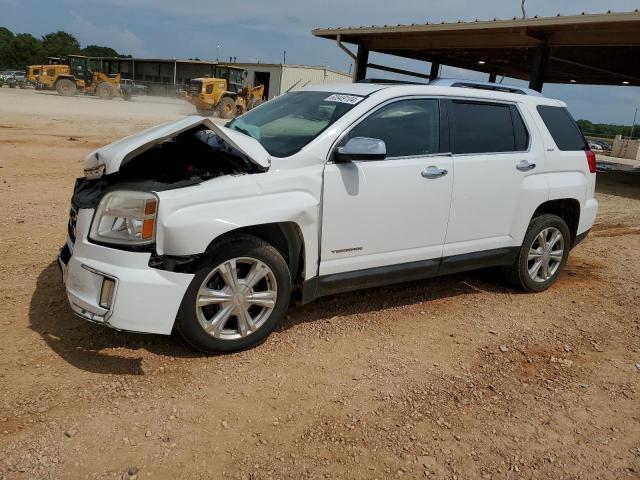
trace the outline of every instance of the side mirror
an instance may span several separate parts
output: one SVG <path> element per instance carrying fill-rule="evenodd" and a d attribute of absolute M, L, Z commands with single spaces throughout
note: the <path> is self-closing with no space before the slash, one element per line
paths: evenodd
<path fill-rule="evenodd" d="M 337 162 L 347 162 L 355 160 L 383 160 L 386 156 L 386 147 L 385 142 L 379 139 L 363 137 L 356 137 L 348 140 L 344 146 L 338 147 L 334 153 L 334 160 Z"/>

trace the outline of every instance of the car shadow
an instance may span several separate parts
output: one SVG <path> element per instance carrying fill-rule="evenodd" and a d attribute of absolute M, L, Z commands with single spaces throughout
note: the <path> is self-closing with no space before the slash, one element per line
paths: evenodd
<path fill-rule="evenodd" d="M 197 357 L 202 355 L 190 348 L 177 336 L 150 335 L 122 332 L 91 323 L 75 316 L 68 305 L 58 264 L 54 261 L 43 270 L 38 277 L 35 290 L 30 302 L 29 314 L 30 328 L 38 333 L 52 350 L 70 364 L 80 369 L 94 373 L 111 374 L 144 375 L 141 355 L 136 355 L 136 351 L 145 350 L 160 355 L 176 357 Z M 115 351 L 120 348 L 123 352 Z"/>
<path fill-rule="evenodd" d="M 496 268 L 486 269 L 427 279 L 356 291 L 324 297 L 305 305 L 291 308 L 280 329 L 285 330 L 299 324 L 329 319 L 335 316 L 346 316 L 354 314 L 365 314 L 391 308 L 404 307 L 415 305 L 421 305 L 420 310 L 428 314 L 435 313 L 429 302 L 464 295 L 483 293 L 493 295 L 518 295 L 523 293 L 512 289 L 507 285 L 500 270 Z"/>
<path fill-rule="evenodd" d="M 54 260 L 38 276 L 35 290 L 31 299 L 29 312 L 30 328 L 39 334 L 53 351 L 71 365 L 82 370 L 99 374 L 144 375 L 143 351 L 162 356 L 188 358 L 196 358 L 206 356 L 190 348 L 179 336 L 150 335 L 121 332 L 88 322 L 75 316 L 68 306 L 59 268 Z M 324 297 L 304 306 L 292 306 L 281 326 L 280 331 L 289 329 L 299 324 L 330 319 L 335 316 L 371 312 L 394 307 L 411 305 L 454 296 L 480 292 L 499 294 L 515 293 L 500 283 L 497 272 L 490 270 L 462 274 Z M 429 305 L 424 305 L 424 310 L 429 312 Z"/>

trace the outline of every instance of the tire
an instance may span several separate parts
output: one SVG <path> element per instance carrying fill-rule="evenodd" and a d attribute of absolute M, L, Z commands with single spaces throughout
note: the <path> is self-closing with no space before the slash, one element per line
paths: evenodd
<path fill-rule="evenodd" d="M 95 92 L 97 96 L 101 99 L 106 100 L 112 100 L 115 95 L 115 89 L 111 84 L 104 82 L 97 84 Z"/>
<path fill-rule="evenodd" d="M 255 98 L 250 99 L 247 106 L 247 110 L 251 110 L 256 107 L 263 103 L 265 101 L 261 98 L 257 98 L 253 97 Z"/>
<path fill-rule="evenodd" d="M 218 104 L 217 109 L 219 117 L 225 119 L 231 119 L 235 117 L 237 110 L 235 100 L 230 97 L 223 97 Z"/>
<path fill-rule="evenodd" d="M 56 90 L 59 95 L 66 96 L 74 96 L 77 92 L 77 88 L 76 83 L 68 79 L 59 79 L 56 84 Z"/>
<path fill-rule="evenodd" d="M 234 352 L 258 345 L 278 326 L 288 307 L 291 297 L 291 278 L 286 262 L 278 251 L 272 246 L 258 238 L 250 235 L 234 235 L 219 242 L 209 254 L 201 260 L 194 277 L 185 294 L 176 319 L 176 328 L 190 345 L 201 352 L 209 354 Z M 249 272 L 262 272 L 251 288 L 246 282 L 252 283 Z M 243 322 L 237 314 L 249 315 L 250 324 Z M 272 305 L 256 305 L 251 301 L 268 303 Z M 262 298 L 256 300 L 254 295 L 262 293 Z M 234 281 L 237 287 L 229 287 Z M 229 276 L 234 271 L 236 276 Z M 203 305 L 196 304 L 203 301 Z"/>
<path fill-rule="evenodd" d="M 507 271 L 507 277 L 511 284 L 526 292 L 540 292 L 547 289 L 556 282 L 567 261 L 571 245 L 571 236 L 569 228 L 563 219 L 553 214 L 543 214 L 532 219 L 529 226 L 516 261 Z M 556 239 L 555 234 L 561 236 Z M 546 269 L 545 264 L 549 265 Z M 561 254 L 557 253 L 562 250 Z"/>

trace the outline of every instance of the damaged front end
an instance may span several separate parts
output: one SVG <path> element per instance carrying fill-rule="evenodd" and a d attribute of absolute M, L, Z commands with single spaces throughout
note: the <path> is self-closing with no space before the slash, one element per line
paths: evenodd
<path fill-rule="evenodd" d="M 256 140 L 244 134 L 216 125 L 209 119 L 198 116 L 191 116 L 178 121 L 156 127 L 120 140 L 95 151 L 85 158 L 85 176 L 76 181 L 71 205 L 77 209 L 96 207 L 103 196 L 114 189 L 152 192 L 185 187 L 224 175 L 265 172 L 270 166 L 270 156 Z"/>
<path fill-rule="evenodd" d="M 156 253 L 156 220 L 160 205 L 158 192 L 192 186 L 224 175 L 244 175 L 265 172 L 270 166 L 269 156 L 256 140 L 246 135 L 216 125 L 201 116 L 186 118 L 136 134 L 92 152 L 85 161 L 85 177 L 77 179 L 71 201 L 67 240 L 58 257 L 70 306 L 75 314 L 87 320 L 123 330 L 166 334 L 170 333 L 179 303 L 193 276 L 190 266 L 196 257 L 179 257 L 161 256 Z"/>

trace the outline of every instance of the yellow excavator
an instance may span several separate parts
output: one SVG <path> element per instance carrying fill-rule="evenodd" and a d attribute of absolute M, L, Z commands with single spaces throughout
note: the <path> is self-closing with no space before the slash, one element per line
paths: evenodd
<path fill-rule="evenodd" d="M 264 85 L 253 87 L 245 86 L 247 72 L 243 68 L 223 65 L 217 65 L 215 69 L 214 77 L 207 77 L 191 79 L 187 82 L 186 89 L 182 94 L 184 98 L 195 106 L 198 113 L 205 116 L 216 115 L 225 119 L 229 119 L 250 110 L 263 102 L 264 90 Z"/>
<path fill-rule="evenodd" d="M 128 101 L 131 97 L 133 91 L 120 87 L 120 74 L 107 75 L 99 71 L 89 69 L 89 61 L 88 57 L 77 55 L 69 55 L 58 65 L 43 66 L 43 72 L 37 77 L 36 82 L 44 89 L 55 89 L 61 96 L 73 96 L 79 93 L 98 96 L 102 99 L 110 100 L 116 97 L 121 97 Z"/>

